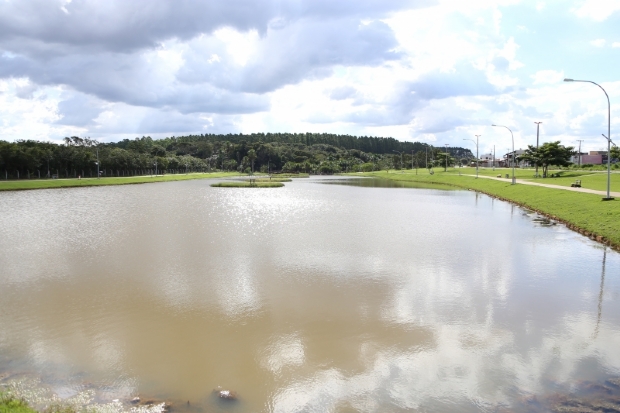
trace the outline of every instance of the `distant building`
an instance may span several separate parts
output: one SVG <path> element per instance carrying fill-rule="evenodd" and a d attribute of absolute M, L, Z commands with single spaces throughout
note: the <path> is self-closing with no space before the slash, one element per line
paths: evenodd
<path fill-rule="evenodd" d="M 500 161 L 501 160 L 497 159 L 494 160 L 493 153 L 488 153 L 490 154 L 482 154 L 479 159 L 479 166 L 484 167 L 494 167 L 492 166 L 498 167 L 502 165 L 500 165 Z"/>
<path fill-rule="evenodd" d="M 576 153 L 576 154 L 571 156 L 570 161 L 571 163 L 576 164 L 580 164 L 580 157 L 581 159 L 581 164 L 583 164 L 583 156 L 589 155 L 586 153 Z"/>
<path fill-rule="evenodd" d="M 512 162 L 513 156 L 515 156 L 517 160 L 517 164 L 514 166 L 521 167 L 530 166 L 530 163 L 526 161 L 521 160 L 521 161 L 518 160 L 520 156 L 521 156 L 527 151 L 520 149 L 519 150 L 515 150 L 513 155 L 512 151 L 504 155 L 504 163 L 508 166 L 512 166 Z"/>

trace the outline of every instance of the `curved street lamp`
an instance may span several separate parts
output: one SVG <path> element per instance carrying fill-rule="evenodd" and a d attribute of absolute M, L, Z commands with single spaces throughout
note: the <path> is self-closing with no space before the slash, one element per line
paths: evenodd
<path fill-rule="evenodd" d="M 536 144 L 537 154 L 538 156 L 539 142 L 539 127 L 542 122 L 540 122 L 538 121 L 533 123 L 537 124 L 537 140 Z M 535 177 L 538 178 L 538 163 L 536 160 L 535 173 Z"/>
<path fill-rule="evenodd" d="M 515 173 L 515 159 L 516 155 L 514 147 L 514 137 L 513 133 L 509 127 L 502 125 L 496 125 L 494 124 L 490 126 L 497 127 L 503 127 L 509 130 L 511 134 L 512 140 L 512 183 L 510 184 L 514 185 L 516 184 Z"/>
<path fill-rule="evenodd" d="M 479 149 L 478 140 L 479 136 L 482 136 L 480 135 L 475 135 L 476 137 L 476 141 L 475 141 L 472 139 L 462 139 L 464 140 L 468 140 L 474 142 L 476 145 L 476 179 L 478 178 L 479 164 L 479 156 L 478 147 Z"/>
<path fill-rule="evenodd" d="M 602 86 L 595 82 L 587 80 L 579 80 L 567 78 L 563 80 L 566 82 L 578 82 L 591 83 L 599 87 L 604 92 L 608 102 L 608 132 L 607 136 L 603 135 L 608 141 L 607 162 L 607 168 L 608 172 L 607 181 L 607 197 L 602 199 L 605 201 L 615 199 L 610 196 L 610 179 L 611 173 L 610 169 L 611 153 L 610 154 L 611 146 L 610 123 L 610 102 L 608 94 Z"/>

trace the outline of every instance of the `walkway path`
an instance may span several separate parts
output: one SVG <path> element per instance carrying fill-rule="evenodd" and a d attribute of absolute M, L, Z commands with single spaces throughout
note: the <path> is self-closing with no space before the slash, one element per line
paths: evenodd
<path fill-rule="evenodd" d="M 571 187 L 556 185 L 539 183 L 521 179 L 516 179 L 516 183 L 521 184 L 544 187 L 554 189 L 558 189 L 586 193 L 594 194 L 598 195 L 607 196 L 607 192 L 603 191 L 576 187 Z M 506 179 L 489 176 L 479 175 L 479 178 L 491 179 L 503 182 L 511 181 L 511 178 Z M 620 192 L 611 191 L 609 196 L 616 197 L 620 197 Z M 463 174 L 463 176 L 471 176 L 475 177 L 475 175 L 467 174 L 468 175 Z"/>

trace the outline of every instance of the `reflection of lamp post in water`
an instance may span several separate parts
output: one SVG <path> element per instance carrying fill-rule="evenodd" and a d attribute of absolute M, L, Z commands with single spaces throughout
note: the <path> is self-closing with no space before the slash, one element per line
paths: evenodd
<path fill-rule="evenodd" d="M 605 246 L 604 249 L 602 268 L 601 281 L 598 302 L 598 308 L 597 321 L 594 334 L 595 339 L 598 335 L 599 331 L 599 327 L 602 316 L 602 304 L 604 289 L 605 272 L 606 262 L 606 252 L 607 248 Z"/>

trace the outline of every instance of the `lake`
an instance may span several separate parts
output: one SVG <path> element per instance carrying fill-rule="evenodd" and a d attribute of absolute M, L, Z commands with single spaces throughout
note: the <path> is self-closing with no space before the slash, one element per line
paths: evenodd
<path fill-rule="evenodd" d="M 208 180 L 90 188 L 0 192 L 0 373 L 35 375 L 64 398 L 88 388 L 96 389 L 98 401 L 142 397 L 173 400 L 177 410 L 254 412 L 399 411 L 527 411 L 530 398 L 575 390 L 585 381 L 601 382 L 620 373 L 620 255 L 560 225 L 549 225 L 528 211 L 474 192 L 434 188 L 408 188 L 369 179 L 313 178 L 296 180 L 276 189 L 211 188 Z M 223 402 L 211 393 L 218 386 L 237 392 L 237 402 Z"/>

